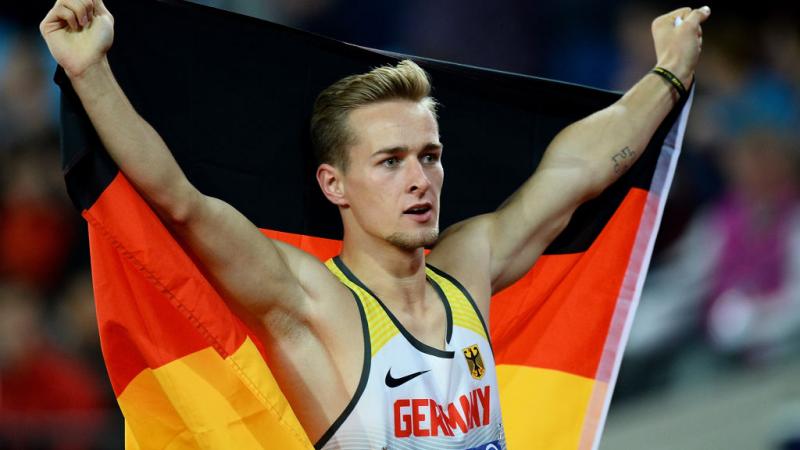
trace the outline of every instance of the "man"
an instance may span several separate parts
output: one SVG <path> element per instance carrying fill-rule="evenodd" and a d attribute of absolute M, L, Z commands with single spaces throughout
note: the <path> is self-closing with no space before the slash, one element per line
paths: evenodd
<path fill-rule="evenodd" d="M 113 40 L 113 18 L 100 0 L 58 0 L 40 26 L 53 56 L 65 70 L 109 154 L 175 236 L 192 253 L 216 288 L 252 324 L 265 346 L 274 374 L 311 441 L 319 448 L 438 448 L 505 447 L 492 353 L 485 324 L 490 296 L 520 278 L 567 223 L 577 207 L 612 183 L 635 162 L 655 130 L 674 105 L 681 88 L 691 82 L 701 46 L 700 25 L 711 11 L 683 8 L 656 19 L 652 25 L 660 74 L 648 74 L 615 104 L 565 129 L 553 140 L 536 172 L 498 211 L 466 220 L 438 235 L 439 194 L 443 183 L 442 147 L 426 74 L 410 61 L 339 80 L 319 95 L 312 120 L 312 139 L 321 161 L 316 176 L 324 195 L 339 208 L 345 229 L 342 254 L 325 265 L 296 248 L 265 238 L 246 218 L 222 201 L 202 195 L 187 180 L 157 133 L 134 111 L 114 79 L 105 56 Z M 487 149 L 487 157 L 502 157 L 502 153 Z M 424 246 L 434 246 L 426 257 Z"/>

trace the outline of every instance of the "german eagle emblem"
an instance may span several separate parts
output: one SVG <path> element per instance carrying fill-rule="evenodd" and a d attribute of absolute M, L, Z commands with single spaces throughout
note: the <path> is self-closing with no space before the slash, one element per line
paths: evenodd
<path fill-rule="evenodd" d="M 485 374 L 485 367 L 477 344 L 465 348 L 462 350 L 467 362 L 471 376 L 475 379 L 481 379 Z"/>

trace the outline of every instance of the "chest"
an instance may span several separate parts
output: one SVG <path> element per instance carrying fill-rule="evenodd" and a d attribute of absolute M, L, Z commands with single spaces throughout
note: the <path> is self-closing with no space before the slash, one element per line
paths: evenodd
<path fill-rule="evenodd" d="M 328 448 L 348 448 L 342 445 L 357 436 L 369 436 L 371 446 L 364 448 L 449 448 L 455 445 L 469 448 L 482 444 L 502 441 L 502 426 L 493 355 L 489 343 L 484 337 L 465 329 L 456 328 L 442 349 L 421 348 L 401 333 L 397 333 L 378 349 L 370 349 L 372 356 L 363 387 L 354 399 L 355 405 L 333 437 Z"/>

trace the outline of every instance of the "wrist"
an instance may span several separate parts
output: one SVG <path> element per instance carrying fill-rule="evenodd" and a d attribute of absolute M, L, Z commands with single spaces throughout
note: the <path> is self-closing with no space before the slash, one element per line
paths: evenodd
<path fill-rule="evenodd" d="M 668 71 L 676 77 L 683 85 L 687 90 L 690 86 L 693 78 L 693 71 L 684 68 L 680 66 L 682 65 L 666 62 L 658 62 L 655 67 L 659 67 L 664 69 Z"/>
<path fill-rule="evenodd" d="M 88 65 L 79 71 L 73 72 L 65 68 L 65 72 L 73 84 L 79 83 L 84 84 L 90 84 L 98 79 L 111 73 L 110 66 L 106 56 L 104 55 L 96 61 Z"/>
<path fill-rule="evenodd" d="M 107 60 L 104 56 L 102 59 L 95 63 L 88 66 L 79 73 L 68 74 L 71 84 L 85 106 L 100 100 L 114 92 L 116 82 Z"/>
<path fill-rule="evenodd" d="M 660 77 L 664 83 L 668 86 L 673 94 L 673 98 L 676 102 L 687 96 L 687 88 L 677 76 L 670 71 L 660 66 L 657 66 L 651 70 L 650 73 Z"/>

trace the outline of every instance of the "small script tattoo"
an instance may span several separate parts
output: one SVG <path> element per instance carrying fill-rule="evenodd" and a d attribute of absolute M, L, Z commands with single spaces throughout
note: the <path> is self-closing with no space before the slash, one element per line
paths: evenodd
<path fill-rule="evenodd" d="M 627 146 L 621 150 L 617 153 L 612 156 L 611 159 L 614 164 L 614 170 L 615 174 L 620 174 L 629 169 L 632 163 L 632 160 L 636 157 L 636 152 L 632 150 Z"/>

